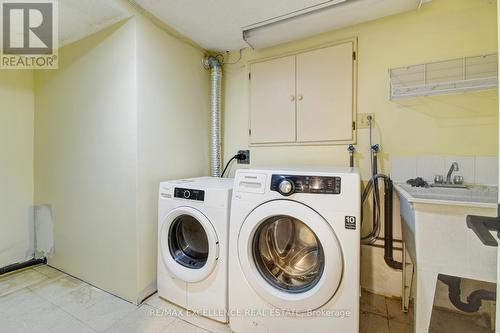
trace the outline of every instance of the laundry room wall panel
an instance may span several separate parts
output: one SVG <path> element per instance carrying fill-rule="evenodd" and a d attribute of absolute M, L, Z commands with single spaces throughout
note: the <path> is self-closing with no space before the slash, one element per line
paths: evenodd
<path fill-rule="evenodd" d="M 34 107 L 34 79 L 32 71 L 1 70 L 0 75 L 0 267 L 19 262 L 31 258 L 33 249 L 33 195 L 34 187 L 33 164 Z"/>
<path fill-rule="evenodd" d="M 200 64 L 205 53 L 202 49 L 183 39 L 164 24 L 148 16 L 144 16 L 126 1 L 119 1 L 124 9 L 130 12 L 133 17 L 60 50 L 60 68 L 56 71 L 41 71 L 36 74 L 35 167 L 36 203 L 52 205 L 55 234 L 55 255 L 48 260 L 50 264 L 101 288 L 137 304 L 156 290 L 157 197 L 159 181 L 206 175 L 208 171 L 208 135 L 209 87 L 208 72 Z"/>
<path fill-rule="evenodd" d="M 139 298 L 148 296 L 156 290 L 157 220 L 158 185 L 161 181 L 208 175 L 209 131 L 209 73 L 200 63 L 204 55 L 201 50 L 170 35 L 140 15 L 136 19 L 137 25 L 137 57 L 138 127 L 138 181 L 137 204 L 138 279 L 137 284 Z"/>
<path fill-rule="evenodd" d="M 224 66 L 224 150 L 225 162 L 239 150 L 249 146 L 248 133 L 249 105 L 249 62 L 357 37 L 358 43 L 358 113 L 375 113 L 374 142 L 381 144 L 380 167 L 384 173 L 391 173 L 390 156 L 444 155 L 469 156 L 496 156 L 498 151 L 498 93 L 492 93 L 493 103 L 474 94 L 459 95 L 418 106 L 402 106 L 389 101 L 389 68 L 452 58 L 493 53 L 497 53 L 497 21 L 495 1 L 449 0 L 435 0 L 414 11 L 350 27 L 270 48 L 257 50 L 244 49 L 241 61 Z M 347 146 L 319 146 L 311 145 L 300 147 L 251 147 L 252 161 L 250 167 L 263 166 L 314 165 L 348 165 Z M 370 267 L 362 266 L 362 275 L 371 275 L 378 279 L 391 275 L 386 285 L 364 284 L 365 288 L 391 295 L 400 295 L 400 285 L 391 282 L 400 280 L 400 276 L 385 265 L 382 254 L 372 247 L 362 252 L 370 257 L 363 262 L 370 262 Z M 368 179 L 370 175 L 369 135 L 367 129 L 358 129 L 355 162 L 360 168 L 363 179 Z M 226 60 L 230 63 L 238 60 L 240 53 L 234 50 Z M 474 109 L 466 109 L 463 105 L 475 105 Z M 361 278 L 366 282 L 369 278 Z"/>
<path fill-rule="evenodd" d="M 55 254 L 49 258 L 49 264 L 112 293 L 132 301 L 136 299 L 136 242 L 135 238 L 136 204 L 137 143 L 135 21 L 130 20 L 118 24 L 82 40 L 64 47 L 59 52 L 59 70 L 37 71 L 35 75 L 36 101 L 35 126 L 35 200 L 37 204 L 51 205 L 54 222 Z"/>

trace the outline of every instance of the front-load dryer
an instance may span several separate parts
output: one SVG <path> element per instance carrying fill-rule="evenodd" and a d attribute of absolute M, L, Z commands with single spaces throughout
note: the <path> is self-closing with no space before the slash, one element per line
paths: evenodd
<path fill-rule="evenodd" d="M 199 314 L 221 322 L 227 322 L 228 295 L 227 295 L 229 216 L 233 180 L 225 178 L 204 177 L 174 181 L 162 182 L 159 187 L 158 238 L 158 293 L 161 298 Z"/>
<path fill-rule="evenodd" d="M 356 169 L 310 170 L 247 170 L 237 170 L 233 191 L 230 234 L 229 285 L 230 326 L 235 333 L 258 332 L 277 333 L 288 332 L 327 332 L 358 333 L 359 329 L 360 267 L 360 177 Z"/>

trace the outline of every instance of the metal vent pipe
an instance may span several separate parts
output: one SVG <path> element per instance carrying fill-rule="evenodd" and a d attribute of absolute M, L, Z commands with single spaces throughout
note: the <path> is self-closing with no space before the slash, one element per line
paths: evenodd
<path fill-rule="evenodd" d="M 210 70 L 210 124 L 211 128 L 210 137 L 210 175 L 213 177 L 220 177 L 221 173 L 221 89 L 222 71 L 221 62 L 216 57 L 210 56 L 203 59 L 203 63 L 206 68 Z"/>

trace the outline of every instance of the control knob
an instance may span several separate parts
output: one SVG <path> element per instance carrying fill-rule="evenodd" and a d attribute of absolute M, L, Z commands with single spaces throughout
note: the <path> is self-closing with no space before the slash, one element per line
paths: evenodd
<path fill-rule="evenodd" d="M 284 179 L 286 180 L 283 180 L 279 183 L 278 190 L 279 193 L 285 196 L 288 196 L 294 193 L 295 187 L 292 181 L 288 180 Z"/>

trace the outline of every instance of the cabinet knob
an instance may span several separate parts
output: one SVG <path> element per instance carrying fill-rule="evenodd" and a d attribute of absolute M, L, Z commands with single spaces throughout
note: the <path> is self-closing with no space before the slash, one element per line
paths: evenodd
<path fill-rule="evenodd" d="M 298 95 L 298 99 L 299 101 L 303 100 L 303 96 L 302 95 Z"/>
<path fill-rule="evenodd" d="M 291 102 L 295 101 L 295 96 L 294 95 L 290 95 L 289 99 L 291 100 L 289 101 L 293 101 Z"/>

